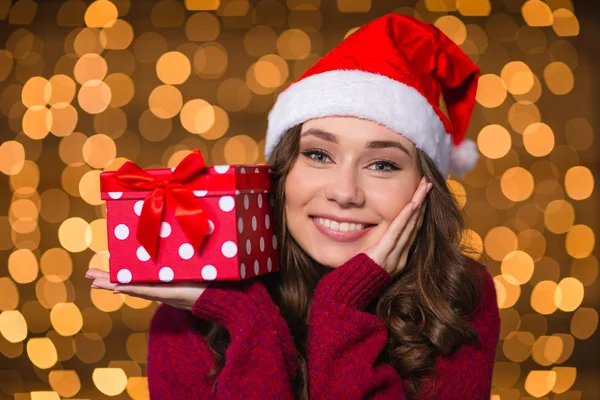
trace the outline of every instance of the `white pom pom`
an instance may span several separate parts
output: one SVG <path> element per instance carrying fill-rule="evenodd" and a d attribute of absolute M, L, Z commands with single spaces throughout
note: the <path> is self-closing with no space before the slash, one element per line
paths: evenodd
<path fill-rule="evenodd" d="M 473 169 L 476 165 L 479 158 L 479 154 L 476 143 L 469 139 L 464 139 L 459 145 L 451 147 L 450 154 L 449 170 L 452 174 L 461 179 L 463 178 L 465 173 Z"/>

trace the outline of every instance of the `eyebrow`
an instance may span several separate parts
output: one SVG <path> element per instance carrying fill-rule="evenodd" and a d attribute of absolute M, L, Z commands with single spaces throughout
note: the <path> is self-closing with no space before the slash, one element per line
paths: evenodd
<path fill-rule="evenodd" d="M 399 142 L 391 140 L 385 140 L 383 141 L 378 140 L 374 141 L 369 141 L 366 146 L 367 148 L 372 149 L 377 149 L 395 147 L 406 153 L 410 157 L 412 158 L 410 152 L 404 145 Z M 300 136 L 306 136 L 311 135 L 332 143 L 339 144 L 339 141 L 337 135 L 320 129 L 314 128 L 310 128 Z"/>

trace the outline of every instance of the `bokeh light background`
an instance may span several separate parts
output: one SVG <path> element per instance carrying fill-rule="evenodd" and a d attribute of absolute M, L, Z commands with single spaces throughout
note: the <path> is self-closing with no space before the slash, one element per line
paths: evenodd
<path fill-rule="evenodd" d="M 148 325 L 157 303 L 90 289 L 84 274 L 89 267 L 107 269 L 105 206 L 99 197 L 99 174 L 132 160 L 144 167 L 174 166 L 195 147 L 201 150 L 210 164 L 262 163 L 266 116 L 278 93 L 332 47 L 366 21 L 390 12 L 413 15 L 435 24 L 466 51 L 482 70 L 475 111 L 469 133 L 483 154 L 477 167 L 460 182 L 451 177 L 448 182 L 463 207 L 470 228 L 468 236 L 494 275 L 503 322 L 494 375 L 492 399 L 597 399 L 599 283 L 595 241 L 598 199 L 594 178 L 598 154 L 594 130 L 594 55 L 586 46 L 599 30 L 583 30 L 590 11 L 576 9 L 570 0 L 425 0 L 413 1 L 329 0 L 158 0 L 66 1 L 0 0 L 0 313 L 0 399 L 119 398 L 148 399 L 145 363 Z"/>

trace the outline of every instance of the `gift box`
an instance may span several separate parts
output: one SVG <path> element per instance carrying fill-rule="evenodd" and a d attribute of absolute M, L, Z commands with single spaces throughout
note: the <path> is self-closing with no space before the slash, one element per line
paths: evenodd
<path fill-rule="evenodd" d="M 101 198 L 106 201 L 110 280 L 114 283 L 227 280 L 241 280 L 278 271 L 277 242 L 272 216 L 271 169 L 266 165 L 228 165 L 206 166 L 200 151 L 194 150 L 175 168 L 143 169 L 131 162 L 125 163 L 119 170 L 100 173 Z"/>

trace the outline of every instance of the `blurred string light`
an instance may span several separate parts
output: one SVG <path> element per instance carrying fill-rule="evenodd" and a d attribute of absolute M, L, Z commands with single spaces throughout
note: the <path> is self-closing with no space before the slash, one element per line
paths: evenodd
<path fill-rule="evenodd" d="M 0 114 L 8 121 L 6 138 L 0 145 L 0 173 L 6 176 L 11 196 L 4 215 L 0 215 L 0 251 L 6 255 L 7 270 L 0 279 L 0 352 L 7 361 L 0 375 L 0 390 L 16 399 L 40 400 L 103 395 L 136 399 L 148 399 L 145 370 L 148 325 L 156 304 L 142 299 L 93 290 L 79 278 L 88 267 L 108 270 L 105 209 L 99 195 L 99 174 L 133 160 L 145 167 L 176 166 L 192 149 L 199 148 L 211 164 L 263 163 L 264 118 L 280 91 L 334 45 L 360 28 L 350 25 L 331 36 L 326 7 L 334 7 L 337 19 L 361 13 L 364 21 L 381 14 L 372 0 L 338 0 L 327 4 L 319 0 L 183 0 L 159 0 L 145 10 L 148 23 L 140 26 L 132 0 L 62 1 L 52 15 L 43 13 L 46 5 L 32 0 L 0 1 L 0 20 L 10 28 L 0 55 Z M 581 31 L 572 0 L 421 0 L 383 11 L 415 16 L 436 25 L 482 67 L 471 132 L 483 157 L 462 182 L 452 177 L 447 181 L 470 225 L 462 237 L 488 264 L 494 277 L 502 319 L 500 351 L 494 371 L 492 399 L 501 400 L 561 395 L 576 400 L 596 389 L 577 386 L 579 371 L 573 363 L 572 352 L 598 331 L 598 314 L 593 305 L 599 268 L 594 252 L 596 227 L 585 217 L 594 205 L 595 177 L 587 165 L 595 158 L 594 132 L 587 115 L 553 112 L 561 104 L 580 102 L 573 90 L 589 84 L 584 74 L 574 72 L 585 62 L 569 39 Z M 59 26 L 64 37 L 41 34 L 37 23 Z"/>

